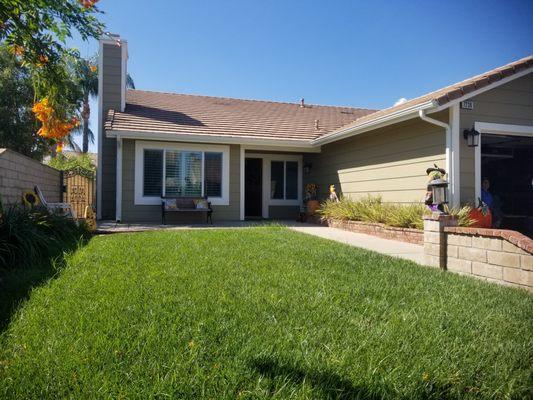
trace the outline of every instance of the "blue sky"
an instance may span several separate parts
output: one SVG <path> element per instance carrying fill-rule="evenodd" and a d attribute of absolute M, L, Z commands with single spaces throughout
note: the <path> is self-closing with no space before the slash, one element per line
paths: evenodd
<path fill-rule="evenodd" d="M 108 31 L 119 34 L 129 42 L 129 71 L 139 89 L 219 96 L 296 102 L 303 97 L 307 103 L 375 108 L 386 108 L 402 97 L 412 98 L 533 53 L 533 1 L 339 1 L 265 1 L 120 0 L 102 0 L 97 4 L 105 13 L 102 17 Z M 85 57 L 97 51 L 97 42 L 82 43 L 76 39 L 73 43 Z M 96 102 L 93 101 L 92 127 L 96 130 Z"/>

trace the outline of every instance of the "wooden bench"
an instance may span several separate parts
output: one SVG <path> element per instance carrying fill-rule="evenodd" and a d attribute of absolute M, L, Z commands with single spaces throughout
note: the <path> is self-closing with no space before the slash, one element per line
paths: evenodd
<path fill-rule="evenodd" d="M 195 198 L 189 197 L 172 197 L 166 196 L 161 198 L 162 200 L 162 224 L 165 225 L 166 223 L 166 213 L 171 212 L 183 212 L 206 213 L 206 222 L 212 222 L 212 212 L 211 203 L 207 201 L 207 197 L 199 197 Z M 207 208 L 197 208 L 197 201 L 205 201 L 207 205 Z"/>

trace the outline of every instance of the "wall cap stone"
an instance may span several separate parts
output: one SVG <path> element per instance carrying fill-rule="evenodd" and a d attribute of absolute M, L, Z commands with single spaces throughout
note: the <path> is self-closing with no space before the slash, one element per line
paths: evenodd
<path fill-rule="evenodd" d="M 533 254 L 533 240 L 522 234 L 516 231 L 497 229 L 482 228 L 462 227 L 445 227 L 443 231 L 450 233 L 497 238 L 502 238 L 522 249 L 530 254 Z"/>

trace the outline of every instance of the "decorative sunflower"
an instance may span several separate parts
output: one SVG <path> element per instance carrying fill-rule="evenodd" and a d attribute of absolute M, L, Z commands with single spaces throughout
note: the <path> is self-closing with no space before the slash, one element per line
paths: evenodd
<path fill-rule="evenodd" d="M 39 204 L 39 199 L 35 192 L 31 191 L 28 191 L 22 194 L 23 202 L 26 206 L 33 207 Z"/>

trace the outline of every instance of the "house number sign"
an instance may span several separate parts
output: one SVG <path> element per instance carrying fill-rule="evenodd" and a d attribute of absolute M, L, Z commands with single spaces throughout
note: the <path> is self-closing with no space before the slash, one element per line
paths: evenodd
<path fill-rule="evenodd" d="M 462 101 L 460 104 L 462 109 L 473 110 L 474 108 L 474 102 L 470 100 L 465 100 L 467 101 Z"/>

